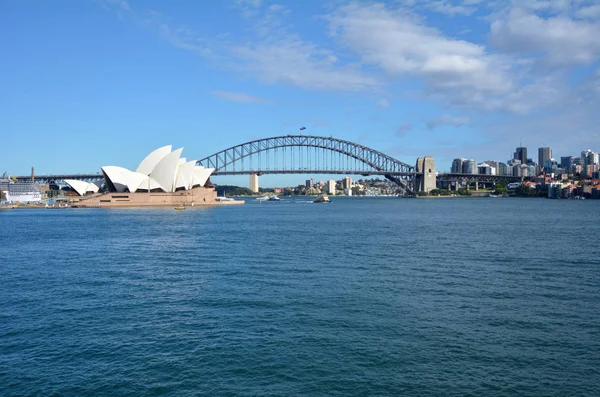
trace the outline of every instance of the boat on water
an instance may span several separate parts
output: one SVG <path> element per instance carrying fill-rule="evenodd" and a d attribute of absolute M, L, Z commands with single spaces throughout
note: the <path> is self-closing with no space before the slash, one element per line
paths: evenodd
<path fill-rule="evenodd" d="M 268 201 L 280 201 L 280 198 L 276 196 L 270 196 L 268 199 Z"/>
<path fill-rule="evenodd" d="M 173 208 L 176 210 L 185 210 L 185 207 L 183 206 L 177 206 Z"/>
<path fill-rule="evenodd" d="M 230 197 L 216 197 L 216 200 L 219 201 L 235 201 L 235 199 Z"/>
<path fill-rule="evenodd" d="M 313 202 L 316 203 L 331 203 L 331 201 L 327 195 L 323 194 L 322 194 L 318 196 L 317 197 Z"/>

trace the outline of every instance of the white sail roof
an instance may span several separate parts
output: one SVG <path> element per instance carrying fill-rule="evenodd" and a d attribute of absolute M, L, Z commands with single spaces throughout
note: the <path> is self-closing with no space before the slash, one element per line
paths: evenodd
<path fill-rule="evenodd" d="M 163 157 L 156 165 L 150 174 L 150 178 L 157 182 L 158 185 L 166 192 L 175 192 L 175 185 L 178 167 L 178 161 L 184 148 L 180 148 Z"/>
<path fill-rule="evenodd" d="M 116 166 L 105 166 L 101 168 L 106 178 L 108 178 L 107 182 L 111 182 L 117 192 L 123 192 L 127 187 L 127 178 L 130 171 L 122 167 Z"/>
<path fill-rule="evenodd" d="M 205 168 L 202 166 L 198 166 L 194 167 L 194 174 L 192 182 L 192 187 L 195 186 L 204 186 L 210 175 L 214 172 L 214 168 Z"/>
<path fill-rule="evenodd" d="M 145 157 L 139 165 L 136 170 L 136 172 L 146 175 L 150 175 L 150 174 L 158 163 L 167 155 L 172 151 L 172 145 L 169 145 L 162 147 L 155 150 Z"/>
<path fill-rule="evenodd" d="M 117 192 L 123 192 L 126 188 L 130 192 L 135 192 L 144 182 L 148 180 L 148 176 L 141 173 L 131 171 L 125 168 L 116 166 L 103 166 L 102 170 L 106 176 L 114 186 Z"/>
<path fill-rule="evenodd" d="M 121 192 L 127 190 L 132 193 L 138 190 L 154 190 L 158 189 L 170 193 L 182 188 L 188 190 L 195 186 L 204 186 L 210 175 L 214 172 L 214 168 L 205 168 L 201 166 L 196 166 L 197 160 L 187 161 L 186 158 L 181 158 L 183 147 L 171 152 L 172 145 L 168 145 L 155 150 L 143 159 L 136 171 L 131 171 L 122 167 L 114 166 L 103 166 L 102 170 L 109 188 L 114 191 Z M 72 187 L 81 195 L 91 191 L 97 192 L 99 185 L 89 184 L 79 181 L 73 181 Z"/>
<path fill-rule="evenodd" d="M 179 166 L 175 188 L 183 188 L 186 190 L 190 189 L 193 181 L 194 169 L 196 162 L 194 159 L 193 161 L 186 162 Z"/>
<path fill-rule="evenodd" d="M 68 179 L 63 181 L 73 188 L 80 196 L 84 196 L 88 192 L 96 193 L 99 189 L 99 185 L 95 183 L 91 183 L 79 180 L 72 180 Z"/>

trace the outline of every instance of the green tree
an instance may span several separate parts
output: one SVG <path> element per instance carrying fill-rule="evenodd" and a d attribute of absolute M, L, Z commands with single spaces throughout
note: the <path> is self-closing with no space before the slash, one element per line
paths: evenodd
<path fill-rule="evenodd" d="M 6 196 L 4 192 L 5 191 L 0 191 L 0 201 L 6 201 Z"/>
<path fill-rule="evenodd" d="M 353 188 L 352 186 L 352 195 L 355 196 L 363 195 L 365 194 L 363 190 L 362 192 L 358 186 L 354 186 Z"/>

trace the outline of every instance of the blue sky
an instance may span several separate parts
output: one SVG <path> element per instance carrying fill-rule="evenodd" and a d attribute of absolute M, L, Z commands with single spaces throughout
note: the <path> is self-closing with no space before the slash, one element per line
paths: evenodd
<path fill-rule="evenodd" d="M 205 1 L 101 0 L 27 1 L 7 0 L 0 5 L 0 20 L 5 34 L 0 35 L 2 89 L 0 95 L 1 171 L 26 175 L 34 165 L 37 173 L 97 172 L 102 165 L 119 165 L 134 169 L 147 153 L 166 144 L 183 147 L 187 159 L 201 158 L 231 146 L 254 139 L 299 132 L 304 125 L 306 134 L 329 136 L 355 141 L 412 164 L 418 156 L 434 155 L 439 170 L 447 170 L 455 157 L 506 161 L 521 141 L 535 158 L 539 146 L 552 146 L 555 157 L 578 154 L 585 149 L 600 150 L 600 2 L 593 0 L 554 1 L 524 0 L 514 2 L 465 0 L 449 1 L 279 1 L 259 0 Z M 306 176 L 263 177 L 262 186 L 300 183 Z M 217 183 L 247 185 L 247 177 L 222 177 Z"/>

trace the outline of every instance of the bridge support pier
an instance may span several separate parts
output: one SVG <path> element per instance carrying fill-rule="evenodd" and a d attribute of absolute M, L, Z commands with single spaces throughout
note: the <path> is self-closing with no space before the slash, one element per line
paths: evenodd
<path fill-rule="evenodd" d="M 428 192 L 436 188 L 436 182 L 435 163 L 433 157 L 429 156 L 425 156 L 425 157 L 417 159 L 416 167 L 415 184 L 415 192 Z"/>
<path fill-rule="evenodd" d="M 478 191 L 479 189 L 479 182 L 477 181 L 475 181 L 475 191 Z"/>
<path fill-rule="evenodd" d="M 259 191 L 259 185 L 258 174 L 256 173 L 251 173 L 249 177 L 249 189 L 253 191 L 251 192 L 258 193 Z"/>

